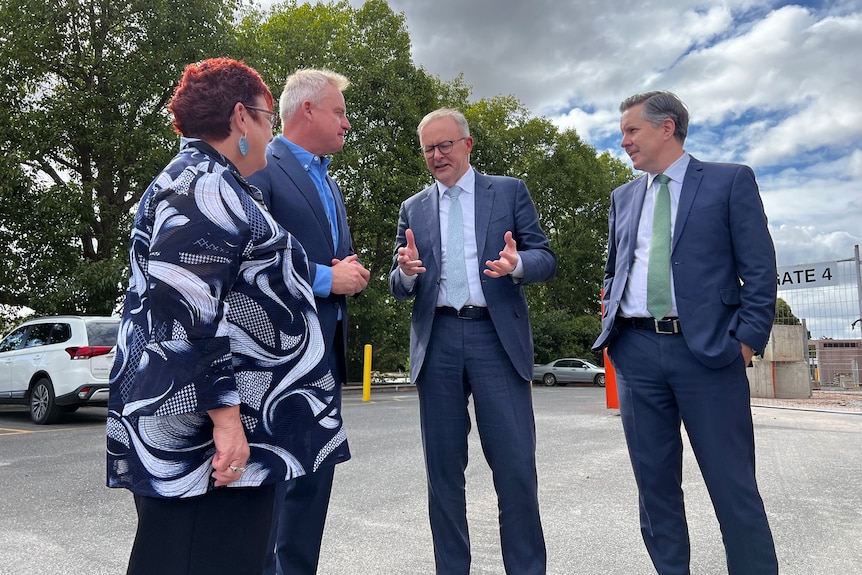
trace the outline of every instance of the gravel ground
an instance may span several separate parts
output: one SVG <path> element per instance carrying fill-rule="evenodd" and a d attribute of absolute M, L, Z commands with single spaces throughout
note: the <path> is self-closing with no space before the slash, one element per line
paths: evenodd
<path fill-rule="evenodd" d="M 812 391 L 812 397 L 800 399 L 751 398 L 751 405 L 759 407 L 770 407 L 792 409 L 800 409 L 862 414 L 862 391 L 821 389 Z"/>

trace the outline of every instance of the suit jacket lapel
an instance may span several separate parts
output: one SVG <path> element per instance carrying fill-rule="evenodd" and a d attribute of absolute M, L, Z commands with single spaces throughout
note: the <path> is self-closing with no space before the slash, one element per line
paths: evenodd
<path fill-rule="evenodd" d="M 303 167 L 291 151 L 280 139 L 276 138 L 271 144 L 273 153 L 273 157 L 277 159 L 277 164 L 291 180 L 311 207 L 321 229 L 330 230 L 330 225 L 318 191 L 314 183 Z M 334 253 L 335 247 L 330 233 L 326 233 L 329 243 Z"/>
<path fill-rule="evenodd" d="M 343 246 L 350 251 L 353 251 L 352 247 L 344 243 L 350 243 L 350 239 L 346 237 L 348 228 L 346 213 L 346 207 L 340 189 L 335 181 L 327 174 L 326 180 L 333 198 L 336 215 L 336 222 L 338 233 L 339 247 Z M 336 248 L 336 252 L 340 251 Z"/>
<path fill-rule="evenodd" d="M 438 270 L 440 270 L 442 261 L 441 250 L 440 222 L 439 213 L 439 193 L 436 182 L 423 191 L 423 197 L 421 198 L 422 214 L 421 228 L 417 226 L 414 230 L 414 233 L 418 231 L 427 237 L 431 238 L 431 248 L 432 252 L 431 256 Z M 424 260 L 425 257 L 420 251 L 419 257 Z M 430 262 L 425 262 L 427 270 Z"/>
<path fill-rule="evenodd" d="M 476 172 L 475 179 L 475 196 L 474 201 L 475 223 L 475 231 L 476 235 L 478 264 L 480 271 L 483 267 L 483 262 L 487 259 L 484 254 L 491 216 L 493 209 L 494 195 L 491 186 L 491 180 L 482 174 Z M 498 259 L 494 257 L 492 259 Z"/>
<path fill-rule="evenodd" d="M 686 224 L 687 218 L 699 189 L 703 176 L 703 164 L 692 156 L 683 181 L 682 185 L 674 228 L 674 236 L 672 242 L 671 253 L 676 246 Z"/>
<path fill-rule="evenodd" d="M 629 268 L 632 263 L 637 242 L 639 223 L 647 189 L 647 185 L 648 177 L 644 175 L 633 183 L 630 207 L 628 214 L 629 219 L 626 223 L 627 231 L 625 237 L 629 238 L 630 243 L 625 253 L 628 260 Z"/>

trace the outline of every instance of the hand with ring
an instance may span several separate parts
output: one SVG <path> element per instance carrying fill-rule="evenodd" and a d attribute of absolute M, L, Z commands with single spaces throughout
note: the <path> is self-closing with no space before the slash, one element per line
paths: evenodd
<path fill-rule="evenodd" d="M 215 480 L 215 487 L 227 486 L 241 478 L 250 455 L 250 450 L 242 423 L 239 416 L 239 405 L 211 410 L 207 412 L 213 420 L 213 438 L 215 446 L 215 452 L 212 462 L 212 476 Z"/>

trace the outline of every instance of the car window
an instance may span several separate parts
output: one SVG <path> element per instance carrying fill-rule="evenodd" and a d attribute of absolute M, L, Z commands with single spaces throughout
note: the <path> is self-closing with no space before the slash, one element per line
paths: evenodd
<path fill-rule="evenodd" d="M 556 367 L 571 367 L 573 363 L 569 360 L 562 360 L 558 362 L 557 361 Z"/>
<path fill-rule="evenodd" d="M 88 345 L 92 346 L 112 346 L 116 345 L 119 327 L 119 321 L 113 322 L 87 322 Z"/>
<path fill-rule="evenodd" d="M 15 350 L 20 348 L 24 341 L 28 326 L 24 326 L 18 328 L 9 334 L 0 344 L 0 352 Z"/>
<path fill-rule="evenodd" d="M 24 347 L 29 348 L 42 346 L 48 343 L 52 327 L 53 324 L 47 323 L 41 323 L 32 325 L 27 337 Z"/>
<path fill-rule="evenodd" d="M 584 363 L 580 361 L 575 360 L 574 362 L 573 360 L 573 367 L 581 368 L 586 367 Z"/>
<path fill-rule="evenodd" d="M 67 342 L 71 337 L 71 326 L 66 323 L 55 323 L 52 327 L 49 343 L 53 344 Z"/>

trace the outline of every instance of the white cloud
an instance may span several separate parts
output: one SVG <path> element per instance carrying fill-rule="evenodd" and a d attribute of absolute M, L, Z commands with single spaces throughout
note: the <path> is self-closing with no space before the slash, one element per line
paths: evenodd
<path fill-rule="evenodd" d="M 815 226 L 802 226 L 782 225 L 777 228 L 770 228 L 776 248 L 776 252 L 781 255 L 778 265 L 782 266 L 848 259 L 854 257 L 854 245 L 860 243 L 860 235 L 853 236 L 846 232 L 833 232 L 825 233 L 818 231 Z"/>

